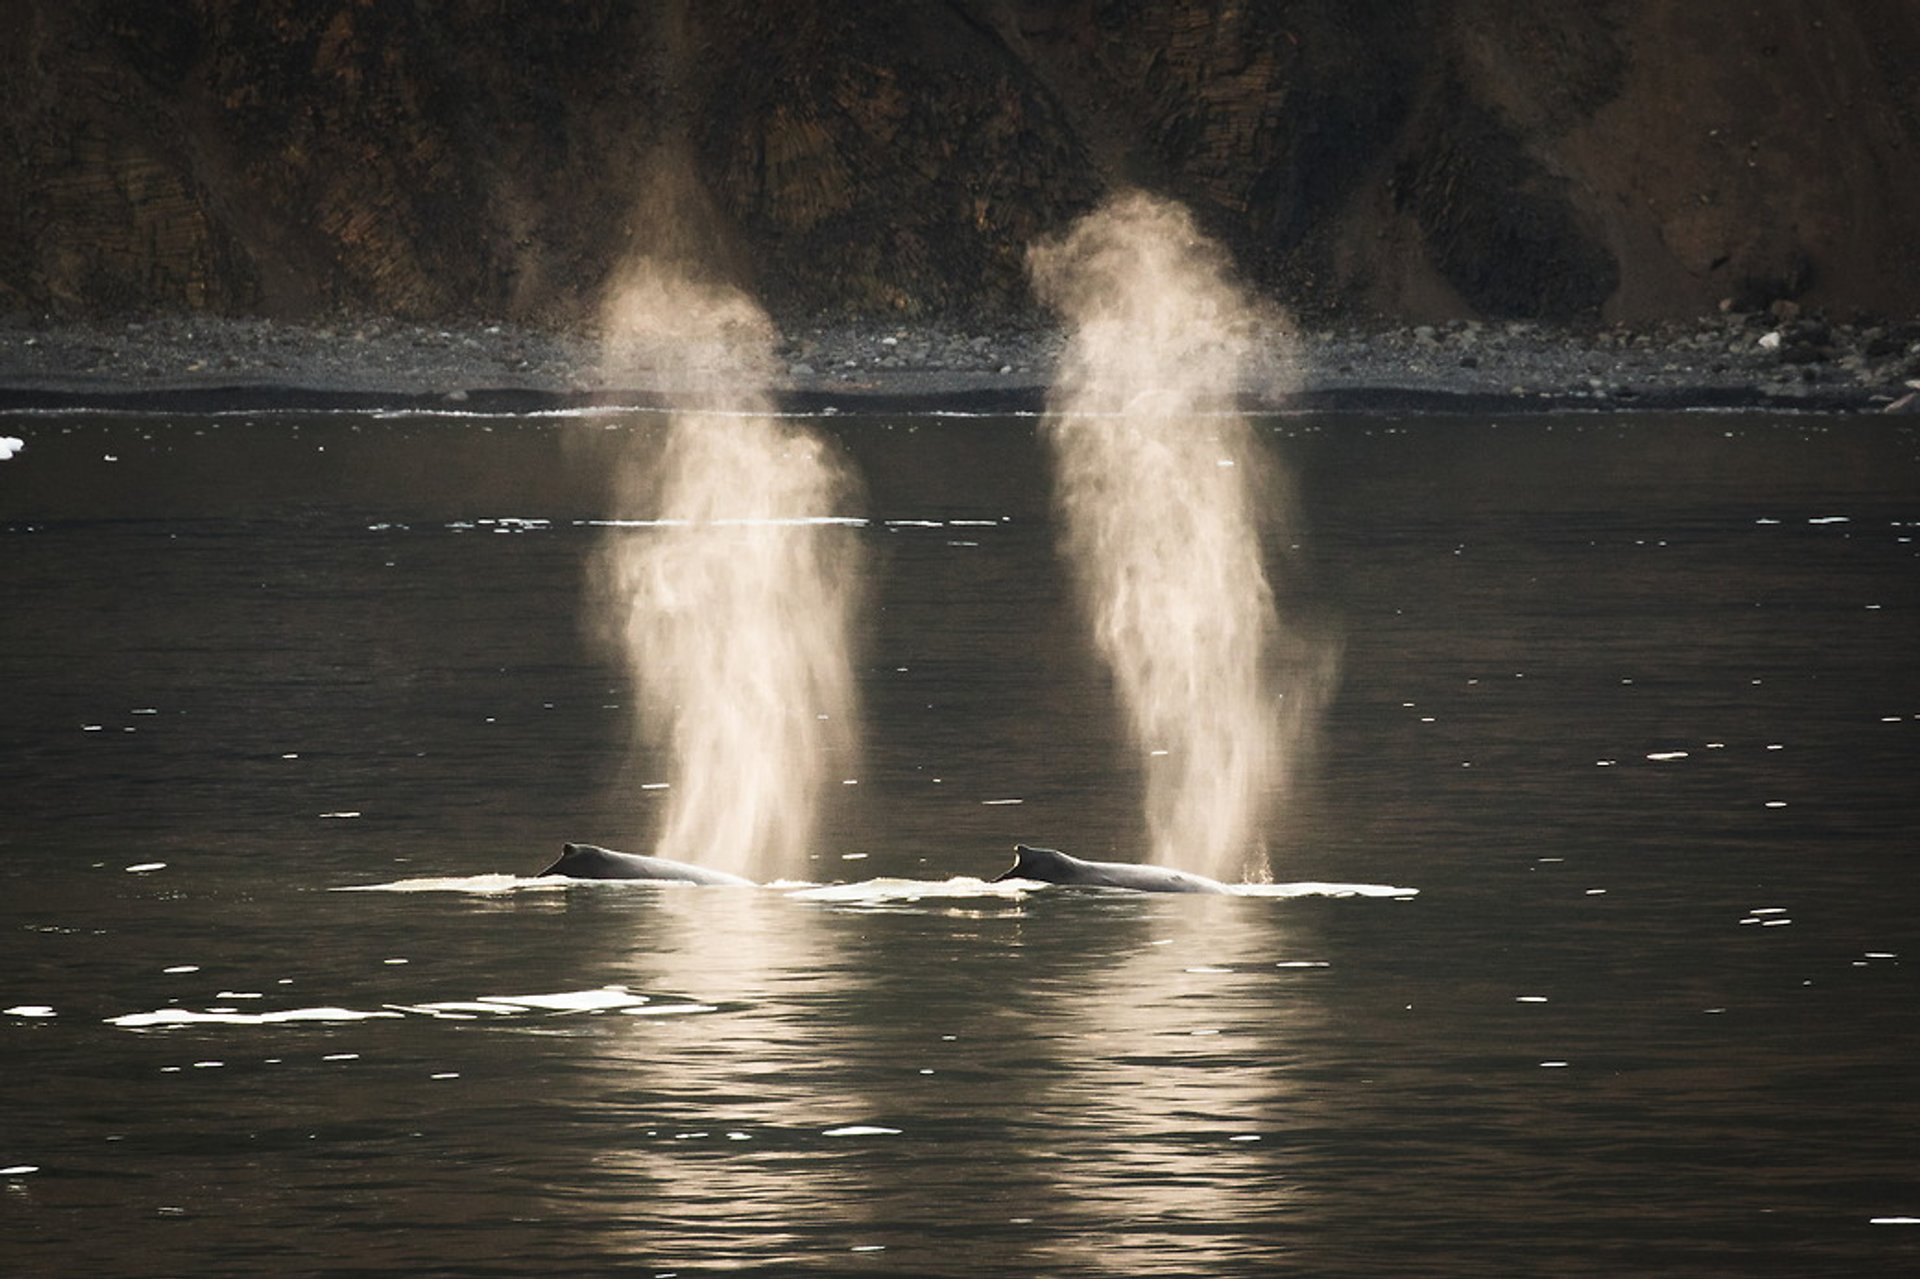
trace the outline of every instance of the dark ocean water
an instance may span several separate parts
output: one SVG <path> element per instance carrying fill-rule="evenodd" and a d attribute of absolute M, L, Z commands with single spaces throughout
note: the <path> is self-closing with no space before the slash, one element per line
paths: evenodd
<path fill-rule="evenodd" d="M 26 446 L 0 468 L 0 1273 L 44 1275 L 1904 1275 L 1920 1260 L 1920 435 L 1887 421 L 1807 417 L 1285 418 L 1261 423 L 1289 500 L 1269 551 L 1288 622 L 1339 652 L 1339 686 L 1271 835 L 1275 881 L 1379 887 L 1204 899 L 985 885 L 1020 839 L 1099 858 L 1139 855 L 1141 781 L 1055 555 L 1045 458 L 1030 418 L 823 417 L 866 481 L 856 536 L 870 551 L 861 668 L 866 737 L 822 823 L 808 889 L 526 884 L 567 838 L 644 850 L 665 766 L 631 742 L 626 677 L 584 611 L 610 442 L 657 426 L 587 418 L 66 415 L 0 419 Z"/>

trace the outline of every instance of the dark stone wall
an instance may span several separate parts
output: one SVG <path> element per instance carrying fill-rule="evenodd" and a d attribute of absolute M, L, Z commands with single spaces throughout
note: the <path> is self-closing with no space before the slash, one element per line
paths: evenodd
<path fill-rule="evenodd" d="M 1028 308 L 1024 248 L 1123 184 L 1183 199 L 1255 285 L 1307 313 L 1645 319 L 1789 297 L 1835 310 L 1911 314 L 1920 253 L 1920 7 L 1903 0 L 1605 0 L 1554 7 L 1518 0 L 865 0 L 712 0 L 637 6 L 604 0 L 476 0 L 458 5 L 350 0 L 0 0 L 0 308 L 71 313 L 177 308 L 294 315 L 353 309 L 416 317 L 589 318 L 613 264 L 633 250 L 696 253 L 789 314 L 1016 314 Z"/>

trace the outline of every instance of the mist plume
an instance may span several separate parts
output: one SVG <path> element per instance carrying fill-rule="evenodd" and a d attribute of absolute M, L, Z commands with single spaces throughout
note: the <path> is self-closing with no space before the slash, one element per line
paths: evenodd
<path fill-rule="evenodd" d="M 775 328 L 748 293 L 714 276 L 712 264 L 674 250 L 695 230 L 686 198 L 641 212 L 641 248 L 613 275 L 602 311 L 604 374 L 613 384 L 654 386 L 671 400 L 664 434 L 632 431 L 613 472 L 617 521 L 602 550 L 601 591 L 637 692 L 638 733 L 670 759 L 666 808 L 654 845 L 656 853 L 764 879 L 803 876 L 825 783 L 850 765 L 857 738 L 851 628 L 858 575 L 856 535 L 844 518 L 856 487 L 830 442 L 798 421 L 777 417 L 769 389 Z"/>
<path fill-rule="evenodd" d="M 1265 870 L 1265 818 L 1288 780 L 1293 750 L 1310 724 L 1329 670 L 1325 656 L 1281 628 L 1263 561 L 1262 525 L 1275 517 L 1282 486 L 1234 401 L 1260 330 L 1274 323 L 1231 283 L 1224 254 L 1200 233 L 1183 207 L 1136 192 L 1115 197 L 1056 240 L 1034 246 L 1027 263 L 1038 295 L 1062 315 L 1068 335 L 1043 427 L 1055 455 L 1062 539 L 1099 652 L 1113 673 L 1131 740 L 1145 757 L 1147 831 L 1153 860 L 1218 877 L 1260 874 Z"/>

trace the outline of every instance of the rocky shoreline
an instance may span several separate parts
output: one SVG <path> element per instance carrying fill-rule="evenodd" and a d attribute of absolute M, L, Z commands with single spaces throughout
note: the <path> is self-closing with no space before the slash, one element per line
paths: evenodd
<path fill-rule="evenodd" d="M 1641 327 L 1558 328 L 1525 321 L 1269 332 L 1242 391 L 1246 403 L 1261 409 L 1509 410 L 1742 407 L 1864 412 L 1914 408 L 1911 383 L 1920 380 L 1920 323 L 1836 324 L 1786 308 Z M 193 314 L 86 323 L 48 323 L 25 317 L 0 317 L 0 409 L 83 403 L 321 401 L 514 404 L 665 399 L 677 388 L 643 366 L 614 376 L 602 368 L 594 336 L 497 323 L 441 327 L 374 318 L 302 324 Z M 971 407 L 1038 408 L 1063 342 L 1058 332 L 1042 327 L 969 330 L 947 324 L 796 323 L 783 326 L 774 389 L 789 405 Z"/>

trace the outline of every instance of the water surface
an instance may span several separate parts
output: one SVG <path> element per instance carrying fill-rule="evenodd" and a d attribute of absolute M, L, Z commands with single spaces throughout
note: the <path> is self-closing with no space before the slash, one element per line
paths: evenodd
<path fill-rule="evenodd" d="M 1275 879 L 1413 887 L 1418 895 L 1193 898 L 986 886 L 1018 839 L 1123 859 L 1141 850 L 1140 777 L 1055 557 L 1044 456 L 1030 419 L 825 418 L 864 479 L 867 558 L 864 752 L 846 756 L 808 878 L 836 889 L 524 884 L 567 838 L 644 849 L 666 769 L 633 741 L 622 667 L 583 614 L 608 436 L 658 428 L 597 419 L 246 415 L 203 418 L 66 414 L 0 421 L 26 448 L 0 467 L 0 1061 L 0 1265 L 9 1273 L 1244 1275 L 1900 1274 L 1920 1265 L 1920 1015 L 1915 763 L 1920 760 L 1920 442 L 1910 426 L 1817 417 L 1282 418 L 1260 424 L 1297 497 L 1268 557 L 1291 621 L 1339 649 L 1340 686 L 1271 841 Z"/>

